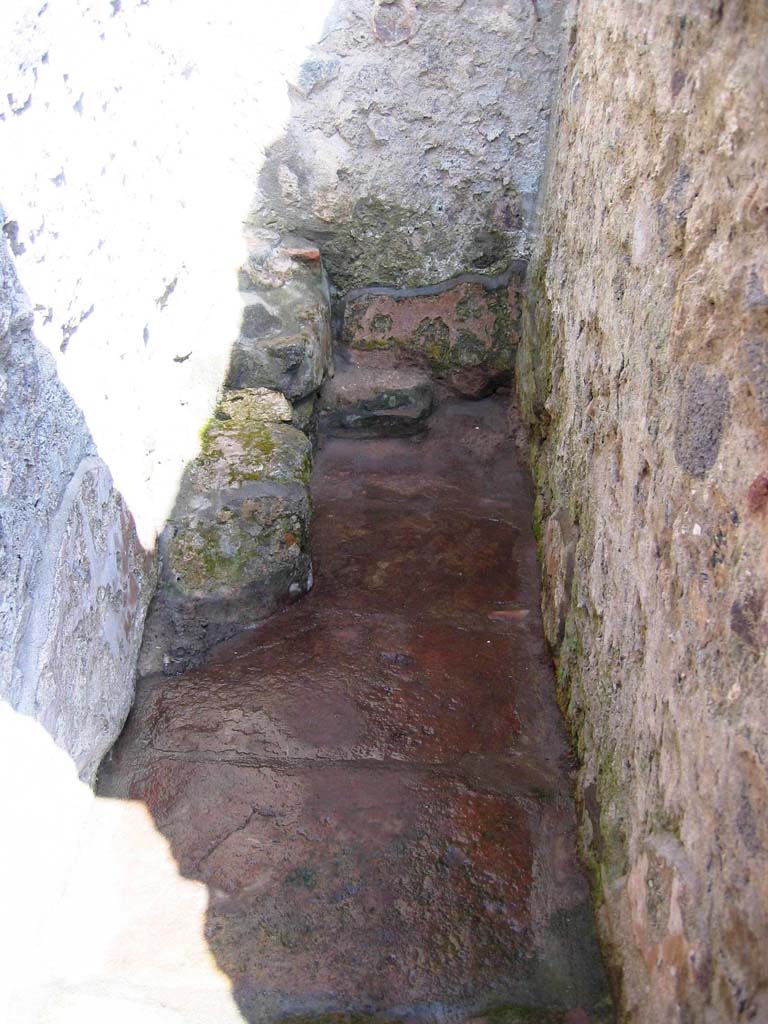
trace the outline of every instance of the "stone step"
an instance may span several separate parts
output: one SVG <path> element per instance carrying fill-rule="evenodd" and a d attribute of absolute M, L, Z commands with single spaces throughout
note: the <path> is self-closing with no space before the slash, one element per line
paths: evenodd
<path fill-rule="evenodd" d="M 340 362 L 334 378 L 326 383 L 321 395 L 319 411 L 319 428 L 321 433 L 336 435 L 352 435 L 357 437 L 402 436 L 423 431 L 435 404 L 434 387 L 428 374 L 418 369 L 392 367 L 362 360 L 359 353 L 354 362 Z"/>

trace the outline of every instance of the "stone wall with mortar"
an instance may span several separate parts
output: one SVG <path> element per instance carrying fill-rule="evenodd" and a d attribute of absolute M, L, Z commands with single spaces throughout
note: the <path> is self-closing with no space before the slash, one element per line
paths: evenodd
<path fill-rule="evenodd" d="M 594 869 L 600 926 L 621 985 L 624 1019 L 639 1023 L 768 1020 L 768 817 L 768 714 L 765 697 L 768 638 L 768 162 L 768 14 L 762 0 L 668 0 L 615 4 L 580 0 L 570 31 L 518 362 L 519 400 L 530 428 L 544 571 L 546 628 L 557 657 L 559 693 L 578 747 L 582 846 Z"/>
<path fill-rule="evenodd" d="M 322 28 L 334 0 L 307 0 L 280 14 L 234 0 L 192 10 L 178 0 L 53 4 L 11 0 L 0 9 L 3 54 L 0 125 L 2 228 L 2 407 L 0 461 L 2 531 L 2 696 L 14 707 L 38 719 L 71 755 L 83 777 L 90 777 L 127 714 L 157 535 L 174 506 L 185 470 L 199 452 L 201 430 L 211 413 L 242 327 L 241 269 L 251 257 L 244 226 L 265 150 L 282 133 L 290 115 L 288 87 Z"/>
<path fill-rule="evenodd" d="M 319 242 L 331 277 L 342 291 L 371 284 L 416 286 L 435 283 L 465 271 L 502 272 L 514 258 L 527 256 L 530 218 L 543 166 L 550 102 L 558 52 L 562 2 L 554 0 L 335 0 L 320 38 L 291 84 L 291 115 L 284 133 L 267 152 L 252 217 L 254 223 L 278 233 L 295 232 Z"/>
<path fill-rule="evenodd" d="M 224 0 L 213 9 L 176 0 L 123 0 L 42 4 L 11 0 L 0 9 L 3 56 L 0 144 L 4 155 L 0 200 L 5 210 L 4 230 L 12 244 L 18 274 L 33 311 L 35 336 L 54 358 L 58 376 L 82 412 L 96 444 L 133 513 L 142 538 L 148 547 L 173 505 L 183 469 L 199 450 L 199 427 L 207 419 L 239 333 L 242 309 L 237 272 L 250 253 L 243 229 L 266 148 L 281 136 L 290 117 L 288 85 L 321 31 L 334 0 L 298 0 L 285 12 L 235 0 Z"/>

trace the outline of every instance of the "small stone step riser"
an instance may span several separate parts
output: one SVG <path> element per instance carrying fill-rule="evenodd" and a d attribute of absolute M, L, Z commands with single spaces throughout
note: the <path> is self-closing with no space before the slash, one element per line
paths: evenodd
<path fill-rule="evenodd" d="M 402 436 L 422 432 L 435 405 L 434 387 L 428 376 L 419 370 L 398 369 L 384 365 L 377 354 L 355 353 L 353 361 L 341 364 L 335 378 L 326 385 L 321 396 L 319 418 L 319 430 L 324 434 L 356 436 L 367 438 L 379 436 Z"/>
<path fill-rule="evenodd" d="M 401 437 L 422 433 L 428 429 L 427 415 L 411 416 L 378 415 L 374 413 L 369 415 L 336 415 L 320 420 L 320 430 L 322 435 L 333 436 L 347 436 L 368 439 L 379 437 Z"/>

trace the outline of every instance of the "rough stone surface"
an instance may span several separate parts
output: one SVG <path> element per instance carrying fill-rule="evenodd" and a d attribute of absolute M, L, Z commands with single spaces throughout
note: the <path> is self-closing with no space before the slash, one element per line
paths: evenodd
<path fill-rule="evenodd" d="M 135 662 L 146 610 L 154 583 L 153 563 L 138 541 L 133 520 L 105 465 L 93 453 L 93 444 L 82 416 L 58 379 L 52 358 L 32 337 L 30 311 L 3 239 L 0 250 L 0 552 L 0 696 L 15 709 L 38 720 L 71 757 L 80 775 L 90 781 L 98 764 L 122 727 L 132 701 Z"/>
<path fill-rule="evenodd" d="M 156 861 L 147 828 L 121 829 L 112 840 L 118 860 L 139 866 L 102 881 L 95 907 L 90 894 L 108 828 L 89 841 L 84 865 L 53 932 L 70 935 L 86 909 L 86 944 L 66 947 L 77 971 L 62 973 L 54 941 L 53 971 L 41 970 L 27 997 L 49 1024 L 82 1018 L 95 992 L 107 1003 L 131 997 L 148 1021 L 158 1006 L 185 1022 L 238 1020 L 259 1024 L 282 1020 L 367 1024 L 423 1021 L 427 1024 L 587 1024 L 611 1020 L 583 874 L 576 858 L 569 753 L 553 694 L 551 666 L 541 633 L 535 547 L 530 529 L 531 486 L 507 437 L 503 400 L 445 402 L 425 438 L 329 439 L 320 451 L 313 486 L 318 579 L 312 595 L 220 649 L 206 667 L 171 679 L 144 680 L 127 730 L 99 777 L 110 817 L 143 811 L 163 837 L 178 867 L 174 878 Z M 12 1024 L 36 1020 L 19 1001 Z M 194 947 L 203 935 L 208 948 L 207 962 Z"/>
<path fill-rule="evenodd" d="M 542 538 L 543 568 L 544 585 L 547 598 L 542 609 L 544 633 L 551 646 L 556 648 L 562 642 L 566 615 L 570 604 L 575 552 L 575 530 L 566 512 L 559 510 L 547 519 Z"/>
<path fill-rule="evenodd" d="M 240 293 L 243 309 L 239 336 L 233 344 L 225 387 L 233 389 L 266 387 L 281 392 L 294 402 L 299 402 L 316 392 L 333 367 L 330 302 L 328 282 L 318 252 L 297 240 L 289 240 L 265 251 L 259 246 L 254 246 L 249 260 L 240 273 Z"/>
<path fill-rule="evenodd" d="M 294 426 L 306 433 L 312 442 L 315 443 L 317 434 L 317 420 L 318 404 L 316 395 L 312 395 L 307 398 L 295 404 L 292 409 L 292 422 Z"/>
<path fill-rule="evenodd" d="M 145 615 L 155 583 L 154 558 L 141 547 L 130 515 L 104 464 L 94 457 L 84 459 L 69 482 L 48 531 L 34 591 L 25 636 L 17 654 L 17 666 L 28 684 L 17 709 L 34 716 L 71 756 L 80 775 L 88 781 L 124 724 L 133 699 L 136 657 L 141 641 Z"/>
<path fill-rule="evenodd" d="M 768 21 L 764 2 L 615 4 L 581 0 L 570 38 L 518 363 L 519 398 L 534 435 L 533 455 L 544 568 L 544 619 L 557 650 L 559 696 L 571 722 L 582 764 L 579 774 L 582 848 L 594 869 L 601 930 L 621 984 L 624 1017 L 642 1024 L 768 1020 L 768 793 L 765 692 L 768 640 L 768 498 L 765 348 L 768 280 L 768 105 Z"/>
<path fill-rule="evenodd" d="M 435 401 L 434 389 L 430 376 L 420 370 L 396 368 L 383 362 L 379 353 L 353 353 L 349 362 L 340 362 L 335 377 L 323 390 L 319 411 L 319 428 L 324 433 L 353 434 L 357 436 L 403 435 L 417 433 L 424 430 Z"/>
<path fill-rule="evenodd" d="M 0 146 L 3 156 L 0 283 L 0 695 L 47 718 L 84 771 L 97 760 L 128 706 L 136 650 L 134 633 L 114 673 L 98 628 L 92 635 L 94 664 L 87 669 L 82 635 L 60 675 L 62 694 L 54 700 L 70 723 L 34 701 L 38 682 L 21 669 L 34 663 L 20 648 L 66 645 L 66 635 L 27 638 L 28 624 L 53 615 L 50 625 L 77 631 L 75 605 L 104 622 L 114 641 L 114 619 L 126 614 L 139 629 L 147 594 L 134 606 L 133 583 L 144 564 L 125 513 L 132 515 L 142 546 L 149 551 L 174 504 L 181 475 L 199 448 L 199 435 L 225 375 L 242 314 L 236 270 L 248 253 L 242 232 L 264 148 L 288 112 L 287 78 L 307 44 L 318 39 L 324 17 L 316 6 L 264 13 L 237 0 L 225 0 L 215 9 L 183 9 L 173 0 L 121 0 L 96 6 L 83 0 L 59 5 L 10 0 L 0 6 L 0 36 L 3 40 Z M 72 538 L 92 538 L 96 546 L 73 576 L 81 596 L 61 594 L 70 608 L 35 607 L 41 567 L 66 558 L 49 532 L 65 497 L 94 522 L 71 521 Z M 107 502 L 98 508 L 66 491 L 83 460 L 97 455 L 115 485 L 108 497 L 101 469 L 95 491 Z M 108 585 L 98 544 L 124 526 L 125 562 Z M 76 677 L 95 699 L 90 718 L 71 691 Z M 311 253 L 293 239 L 289 255 L 311 265 Z M 98 703 L 114 685 L 114 709 Z M 92 600 L 91 582 L 97 578 L 105 585 Z"/>
<path fill-rule="evenodd" d="M 461 278 L 423 289 L 369 289 L 350 292 L 344 299 L 342 337 L 348 347 L 365 351 L 392 350 L 400 362 L 420 364 L 465 397 L 483 397 L 500 384 L 509 382 L 518 340 L 522 268 L 518 265 L 498 279 L 476 276 Z"/>
<path fill-rule="evenodd" d="M 0 242 L 0 357 L 2 361 L 0 384 L 0 496 L 2 500 L 2 534 L 0 538 L 0 623 L 3 629 L 0 638 L 0 685 L 3 698 L 16 707 L 25 695 L 25 680 L 14 666 L 29 614 L 29 602 L 49 526 L 59 504 L 63 484 L 72 477 L 80 461 L 90 452 L 90 441 L 83 417 L 57 379 L 52 358 L 32 339 L 32 312 L 19 284 L 5 239 Z"/>
<path fill-rule="evenodd" d="M 303 432 L 290 425 L 293 410 L 283 395 L 263 389 L 227 391 L 203 433 L 200 456 L 188 467 L 180 487 L 176 507 L 160 539 L 161 566 L 159 587 L 150 609 L 139 666 L 142 673 L 177 671 L 200 659 L 215 643 L 260 620 L 311 587 L 312 573 L 308 544 L 310 505 L 308 488 L 311 465 L 311 444 Z"/>
<path fill-rule="evenodd" d="M 259 179 L 260 191 L 251 220 L 278 233 L 295 231 L 319 243 L 332 278 L 342 290 L 372 284 L 425 285 L 470 269 L 499 273 L 515 258 L 527 255 L 530 217 L 542 170 L 550 101 L 559 41 L 562 4 L 553 0 L 400 0 L 392 4 L 369 0 L 336 0 L 327 14 L 325 29 L 293 78 L 291 114 L 283 135 L 269 148 Z"/>

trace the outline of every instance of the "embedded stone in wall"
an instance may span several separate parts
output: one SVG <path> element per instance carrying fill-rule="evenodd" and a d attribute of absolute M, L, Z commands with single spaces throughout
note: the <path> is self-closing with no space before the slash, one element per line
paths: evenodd
<path fill-rule="evenodd" d="M 133 699 L 136 657 L 140 644 L 145 615 L 155 582 L 154 559 L 139 543 L 131 514 L 115 488 L 107 467 L 95 456 L 83 460 L 68 485 L 50 527 L 25 634 L 17 656 L 17 665 L 24 679 L 24 696 L 19 710 L 34 716 L 72 757 L 82 778 L 90 781 L 107 750 L 122 727 Z"/>
<path fill-rule="evenodd" d="M 575 554 L 575 531 L 566 513 L 560 510 L 548 519 L 542 538 L 542 566 L 545 583 L 542 605 L 542 616 L 544 631 L 547 640 L 554 648 L 562 641 L 566 615 L 570 604 Z"/>
<path fill-rule="evenodd" d="M 407 41 L 414 35 L 418 28 L 418 15 L 414 0 L 377 0 L 373 20 L 374 33 L 378 41 L 389 46 L 394 46 Z"/>
<path fill-rule="evenodd" d="M 259 621 L 312 587 L 312 572 L 308 544 L 310 511 L 309 480 L 311 465 L 311 443 L 304 433 L 291 425 L 293 410 L 283 395 L 264 389 L 228 391 L 203 432 L 201 453 L 186 471 L 175 507 L 161 540 L 161 581 L 150 612 L 140 662 L 141 673 L 179 670 L 197 661 L 214 644 Z"/>
<path fill-rule="evenodd" d="M 702 894 L 706 880 L 697 876 L 682 844 L 672 834 L 658 833 L 646 839 L 626 882 L 631 928 L 631 938 L 647 966 L 659 998 L 673 1004 L 677 1002 L 679 990 L 697 985 L 697 969 L 700 952 L 690 941 L 686 931 L 690 932 L 691 926 L 706 927 L 702 904 Z"/>
<path fill-rule="evenodd" d="M 408 289 L 371 288 L 350 293 L 344 303 L 343 341 L 351 348 L 358 350 L 393 350 L 400 362 L 417 364 L 426 367 L 453 389 L 468 397 L 481 397 L 509 380 L 514 362 L 519 326 L 519 301 L 522 267 L 516 267 L 501 278 L 486 278 L 475 275 L 453 280 L 432 288 Z"/>
<path fill-rule="evenodd" d="M 741 346 L 745 361 L 749 385 L 754 395 L 756 403 L 763 420 L 768 421 L 768 337 L 748 337 L 743 341 Z"/>
<path fill-rule="evenodd" d="M 675 443 L 675 455 L 680 466 L 693 476 L 701 478 L 715 464 L 729 412 L 729 390 L 725 375 L 718 373 L 708 373 L 703 366 L 696 364 L 690 370 L 684 386 L 682 415 L 676 424 Z"/>
<path fill-rule="evenodd" d="M 274 246 L 254 244 L 248 265 L 240 271 L 240 295 L 243 307 L 240 332 L 233 348 L 225 387 L 233 389 L 266 387 L 281 392 L 293 402 L 298 402 L 315 392 L 332 370 L 332 353 L 329 285 L 321 263 L 319 249 L 301 239 L 289 238 Z"/>

